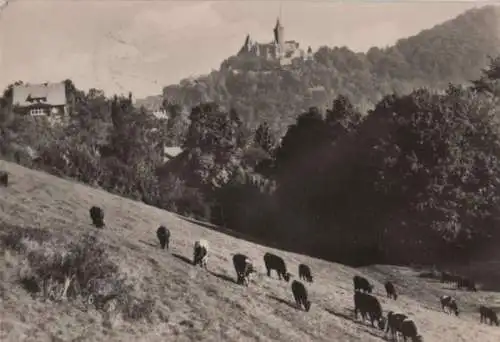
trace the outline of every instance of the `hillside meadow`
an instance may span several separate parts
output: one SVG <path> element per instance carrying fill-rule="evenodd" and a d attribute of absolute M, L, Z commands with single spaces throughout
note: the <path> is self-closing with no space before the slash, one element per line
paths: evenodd
<path fill-rule="evenodd" d="M 1 236 L 13 230 L 42 229 L 49 232 L 45 242 L 30 241 L 29 237 L 20 240 L 24 247 L 18 253 L 2 244 L 0 260 L 2 303 L 0 340 L 5 341 L 293 341 L 384 341 L 384 333 L 353 318 L 352 276 L 362 274 L 375 283 L 375 295 L 379 298 L 385 314 L 388 310 L 398 310 L 406 313 L 415 320 L 425 341 L 500 341 L 500 328 L 479 324 L 478 303 L 500 307 L 500 294 L 493 292 L 459 292 L 436 281 L 418 277 L 418 270 L 382 265 L 357 269 L 259 245 L 192 223 L 177 215 L 96 189 L 0 160 L 0 169 L 10 173 L 10 186 L 0 189 Z M 28 267 L 27 251 L 41 249 L 56 251 L 69 242 L 79 242 L 84 233 L 97 234 L 99 243 L 105 245 L 109 259 L 115 264 L 136 298 L 150 300 L 149 314 L 130 320 L 122 314 L 99 311 L 77 299 L 59 302 L 44 300 L 30 294 L 19 282 Z M 275 252 L 286 260 L 289 270 L 296 276 L 298 263 L 308 263 L 316 281 L 308 286 L 312 307 L 309 313 L 295 309 L 289 284 L 266 276 L 262 256 L 267 251 Z M 248 288 L 236 285 L 231 255 L 240 251 L 254 259 L 259 272 Z M 204 237 L 210 244 L 209 272 L 190 265 L 193 241 Z M 457 294 L 462 314 L 458 318 L 441 312 L 438 297 L 443 294 Z M 93 204 L 104 208 L 107 227 L 99 231 L 91 225 L 88 210 Z M 166 225 L 172 233 L 170 251 L 160 250 L 155 231 L 160 224 Z M 401 294 L 397 301 L 386 299 L 382 283 L 388 279 L 393 280 Z"/>

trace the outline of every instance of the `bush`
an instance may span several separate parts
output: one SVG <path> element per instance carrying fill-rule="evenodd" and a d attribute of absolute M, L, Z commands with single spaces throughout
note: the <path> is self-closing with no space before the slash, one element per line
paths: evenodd
<path fill-rule="evenodd" d="M 98 310 L 106 312 L 121 312 L 126 320 L 150 319 L 154 308 L 154 301 L 141 299 L 132 295 L 132 287 L 126 284 L 126 279 L 119 272 L 119 268 L 109 257 L 106 251 L 107 247 L 104 243 L 98 241 L 97 237 L 92 235 L 85 235 L 78 242 L 60 246 L 49 242 L 51 237 L 50 233 L 41 229 L 13 229 L 2 235 L 2 244 L 5 248 L 26 253 L 27 270 L 21 270 L 20 283 L 27 291 L 46 300 L 56 301 L 80 299 L 86 305 L 92 305 Z M 37 246 L 28 248 L 29 240 L 38 242 Z"/>
<path fill-rule="evenodd" d="M 79 243 L 72 243 L 62 248 L 51 248 L 47 245 L 27 252 L 27 258 L 31 273 L 25 277 L 37 283 L 43 297 L 57 300 L 69 298 L 73 299 L 79 296 L 89 297 L 93 295 L 98 296 L 102 294 L 102 280 L 107 279 L 112 288 L 108 285 L 106 291 L 110 293 L 122 290 L 122 283 L 114 280 L 117 278 L 118 267 L 107 258 L 105 246 L 97 241 L 96 237 L 87 234 Z"/>

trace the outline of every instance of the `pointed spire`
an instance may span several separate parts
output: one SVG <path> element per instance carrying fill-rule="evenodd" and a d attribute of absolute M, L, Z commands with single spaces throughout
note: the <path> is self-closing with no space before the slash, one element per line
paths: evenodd
<path fill-rule="evenodd" d="M 280 21 L 280 17 L 277 17 L 275 29 L 281 28 L 282 27 Z"/>

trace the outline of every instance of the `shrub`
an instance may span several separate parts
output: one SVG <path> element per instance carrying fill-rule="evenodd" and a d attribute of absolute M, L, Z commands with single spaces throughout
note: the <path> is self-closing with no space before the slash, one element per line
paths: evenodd
<path fill-rule="evenodd" d="M 77 242 L 55 249 L 55 245 L 45 244 L 27 252 L 28 271 L 21 275 L 20 282 L 27 291 L 44 299 L 53 301 L 81 299 L 85 305 L 92 305 L 98 310 L 108 312 L 122 312 L 125 319 L 130 320 L 146 319 L 150 320 L 154 306 L 154 302 L 137 298 L 131 295 L 132 289 L 126 283 L 126 279 L 119 272 L 119 268 L 109 257 L 106 251 L 107 247 L 104 243 L 98 241 L 97 237 L 89 234 L 84 236 Z M 26 235 L 18 238 L 19 234 L 6 234 L 8 246 L 20 251 L 27 250 L 19 246 L 23 245 L 22 240 Z M 42 235 L 31 234 L 37 240 Z"/>
<path fill-rule="evenodd" d="M 30 251 L 27 256 L 28 262 L 31 269 L 31 273 L 28 277 L 37 283 L 42 292 L 43 297 L 55 300 L 66 298 L 75 298 L 80 295 L 89 295 L 94 294 L 99 295 L 99 287 L 93 286 L 96 280 L 108 279 L 113 280 L 117 275 L 118 267 L 108 259 L 105 249 L 105 245 L 98 242 L 95 236 L 87 235 L 78 243 L 71 243 L 67 247 L 60 249 L 50 248 L 47 246 Z"/>

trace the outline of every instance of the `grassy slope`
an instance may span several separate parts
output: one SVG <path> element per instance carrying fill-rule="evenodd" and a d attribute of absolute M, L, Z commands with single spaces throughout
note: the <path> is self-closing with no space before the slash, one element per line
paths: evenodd
<path fill-rule="evenodd" d="M 234 273 L 230 254 L 240 251 L 254 258 L 261 273 L 265 272 L 262 257 L 265 252 L 271 249 L 226 235 L 188 222 L 171 213 L 85 186 L 0 161 L 0 169 L 11 172 L 11 187 L 0 189 L 0 214 L 3 220 L 13 224 L 40 226 L 71 238 L 82 232 L 94 229 L 89 225 L 88 208 L 95 203 L 105 209 L 108 228 L 100 233 L 103 239 L 116 247 L 109 252 L 136 285 L 137 289 L 156 298 L 159 315 L 155 324 L 118 322 L 111 328 L 105 328 L 99 314 L 92 311 L 84 312 L 71 303 L 53 304 L 32 299 L 15 281 L 16 257 L 7 251 L 1 251 L 0 266 L 3 295 L 0 340 L 5 341 L 25 341 L 70 340 L 85 335 L 85 340 L 142 341 L 339 341 L 375 341 L 383 339 L 383 333 L 352 320 L 352 276 L 360 271 L 345 266 L 291 253 L 277 251 L 287 262 L 291 271 L 295 273 L 300 262 L 309 263 L 317 280 L 309 289 L 313 307 L 307 314 L 290 307 L 292 297 L 289 285 L 259 274 L 255 283 L 246 289 L 233 283 Z M 411 269 L 381 266 L 368 268 L 365 274 L 375 282 L 377 294 L 385 311 L 395 309 L 409 313 L 416 321 L 426 341 L 500 341 L 500 328 L 480 325 L 474 302 L 481 301 L 494 302 L 500 306 L 500 295 L 493 292 L 459 293 L 460 303 L 466 312 L 461 319 L 447 315 L 439 311 L 437 296 L 444 293 L 453 293 L 440 284 L 417 278 Z M 173 253 L 190 258 L 194 239 L 207 238 L 211 244 L 209 268 L 213 274 L 194 267 L 177 257 Z M 172 232 L 171 253 L 159 249 L 154 230 L 162 223 L 166 224 Z M 397 302 L 386 300 L 381 283 L 386 277 L 393 278 L 403 293 Z"/>

